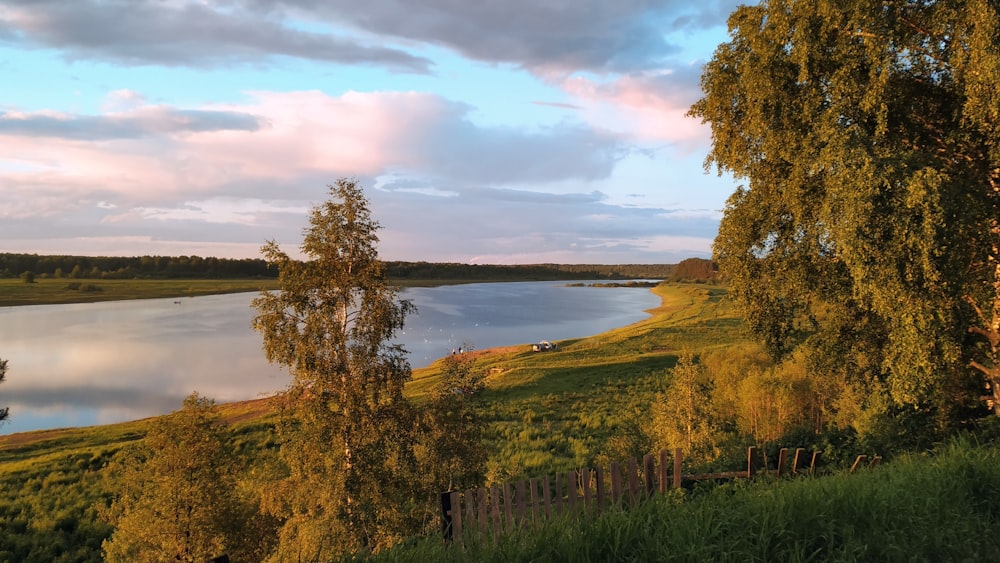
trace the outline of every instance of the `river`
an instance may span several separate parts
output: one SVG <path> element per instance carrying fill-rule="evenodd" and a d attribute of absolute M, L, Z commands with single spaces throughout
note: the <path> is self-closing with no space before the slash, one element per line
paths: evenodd
<path fill-rule="evenodd" d="M 194 391 L 223 403 L 266 396 L 285 388 L 291 378 L 286 371 L 265 361 L 259 335 L 251 329 L 253 293 L 186 298 L 121 301 L 82 304 L 0 307 L 0 357 L 9 360 L 6 382 L 0 385 L 0 405 L 10 407 L 10 420 L 0 427 L 0 435 L 40 429 L 108 424 L 167 413 L 179 408 L 184 397 Z M 644 288 L 572 287 L 566 282 L 507 282 L 404 289 L 399 295 L 418 306 L 395 341 L 406 346 L 412 367 L 423 367 L 463 345 L 484 348 L 588 336 L 636 322 L 648 316 L 644 311 L 659 305 L 659 298 Z"/>

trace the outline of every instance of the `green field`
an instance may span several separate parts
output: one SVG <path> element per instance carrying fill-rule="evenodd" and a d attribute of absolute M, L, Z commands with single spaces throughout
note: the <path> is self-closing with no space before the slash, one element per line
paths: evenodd
<path fill-rule="evenodd" d="M 19 279 L 0 279 L 0 306 L 78 303 L 102 301 L 201 296 L 203 295 L 259 291 L 263 289 L 277 289 L 277 279 L 84 279 L 48 278 L 36 279 L 35 283 L 26 283 Z"/>

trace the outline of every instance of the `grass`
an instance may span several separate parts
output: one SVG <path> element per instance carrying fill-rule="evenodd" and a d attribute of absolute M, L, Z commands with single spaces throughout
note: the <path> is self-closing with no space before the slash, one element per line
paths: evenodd
<path fill-rule="evenodd" d="M 725 290 L 715 285 L 667 284 L 652 289 L 661 299 L 661 305 L 649 311 L 652 315 L 643 321 L 591 337 L 559 341 L 554 352 L 532 352 L 530 344 L 474 352 L 478 367 L 490 374 L 484 396 L 484 411 L 491 424 L 486 439 L 491 452 L 490 477 L 496 481 L 549 474 L 589 465 L 610 453 L 624 457 L 644 453 L 639 451 L 617 451 L 608 444 L 612 440 L 640 449 L 643 445 L 636 429 L 648 424 L 649 403 L 669 381 L 668 371 L 675 364 L 680 351 L 686 349 L 699 352 L 741 340 L 741 323 L 725 297 Z M 414 381 L 406 388 L 412 399 L 419 401 L 432 388 L 443 365 L 441 361 L 414 372 Z"/>
<path fill-rule="evenodd" d="M 499 546 L 443 547 L 439 538 L 427 538 L 368 558 L 374 561 L 542 561 L 565 562 L 615 561 L 714 561 L 853 562 L 860 561 L 909 562 L 956 561 L 983 562 L 1000 560 L 1000 449 L 959 439 L 932 455 L 905 456 L 872 471 L 795 480 L 742 482 L 705 491 L 660 497 L 628 510 L 614 510 L 598 516 L 572 516 L 551 521 L 534 530 L 502 538 Z"/>
<path fill-rule="evenodd" d="M 105 280 L 89 279 L 49 279 L 36 279 L 36 283 L 26 283 L 19 279 L 0 279 L 0 306 L 82 303 L 117 300 L 202 296 L 203 295 L 259 291 L 263 289 L 277 289 L 277 280 L 269 279 L 202 279 L 130 280 L 109 279 Z"/>

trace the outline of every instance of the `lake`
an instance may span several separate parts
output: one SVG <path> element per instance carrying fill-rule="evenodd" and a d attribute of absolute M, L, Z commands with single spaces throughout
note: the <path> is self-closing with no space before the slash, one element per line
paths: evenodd
<path fill-rule="evenodd" d="M 255 292 L 190 298 L 120 301 L 82 304 L 0 307 L 0 357 L 9 360 L 6 382 L 0 385 L 0 406 L 10 406 L 10 420 L 0 427 L 0 435 L 49 428 L 85 426 L 133 420 L 178 410 L 184 397 L 194 391 L 223 403 L 267 396 L 285 388 L 291 377 L 283 368 L 269 364 L 262 353 L 260 335 L 249 327 L 255 311 L 249 306 Z M 406 347 L 413 368 L 424 366 L 462 346 L 484 348 L 588 336 L 633 323 L 649 316 L 643 311 L 658 306 L 661 301 L 646 288 L 569 287 L 566 282 L 507 282 L 403 289 L 399 297 L 413 301 L 419 312 L 410 316 L 396 340 Z"/>

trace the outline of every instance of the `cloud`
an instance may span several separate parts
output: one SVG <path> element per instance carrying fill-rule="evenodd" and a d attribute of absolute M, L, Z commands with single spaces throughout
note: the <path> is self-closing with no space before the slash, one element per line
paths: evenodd
<path fill-rule="evenodd" d="M 513 216 L 506 227 L 517 229 L 522 216 L 551 223 L 552 217 L 536 217 L 533 209 L 559 202 L 551 213 L 566 213 L 573 207 L 600 203 L 604 194 L 583 187 L 608 180 L 629 148 L 618 136 L 570 122 L 527 130 L 473 124 L 469 107 L 431 94 L 408 92 L 346 93 L 337 97 L 309 90 L 303 92 L 250 92 L 248 103 L 185 108 L 146 105 L 144 98 L 133 92 L 115 92 L 108 106 L 122 110 L 92 116 L 24 114 L 0 118 L 0 147 L 10 165 L 0 167 L 0 238 L 25 251 L 52 251 L 51 243 L 30 243 L 51 238 L 73 253 L 82 247 L 107 248 L 116 242 L 141 254 L 152 252 L 193 254 L 183 246 L 204 247 L 202 241 L 218 241 L 229 252 L 255 256 L 260 243 L 269 238 L 298 241 L 308 207 L 326 198 L 324 186 L 339 177 L 352 176 L 387 196 L 413 204 L 404 214 L 384 220 L 413 239 L 427 229 L 426 217 L 439 217 L 442 224 L 455 221 L 454 217 L 474 217 L 484 225 L 496 221 L 498 205 Z M 398 260 L 422 256 L 402 248 Z M 441 207 L 441 199 L 455 198 L 460 205 Z M 88 141 L 83 123 L 95 124 Z M 494 231 L 468 225 L 482 234 Z M 537 233 L 538 226 L 522 229 Z"/>
<path fill-rule="evenodd" d="M 704 148 L 709 140 L 708 130 L 696 120 L 686 116 L 689 109 L 701 96 L 700 83 L 701 65 L 690 64 L 673 70 L 630 74 L 603 80 L 577 76 L 569 77 L 562 82 L 562 88 L 583 108 L 580 114 L 594 126 L 619 131 L 639 141 L 667 141 L 689 151 Z"/>
<path fill-rule="evenodd" d="M 468 119 L 469 107 L 427 93 L 349 93 L 339 96 L 308 92 L 252 92 L 250 103 L 191 109 L 143 106 L 123 112 L 95 116 L 6 113 L 0 120 L 0 146 L 8 161 L 19 165 L 0 172 L 0 191 L 9 205 L 0 212 L 4 216 L 45 215 L 62 199 L 64 208 L 78 206 L 79 196 L 85 194 L 87 205 L 102 201 L 125 207 L 160 207 L 163 202 L 197 198 L 205 193 L 272 199 L 284 185 L 315 177 L 330 179 L 343 176 L 376 176 L 392 170 L 423 177 L 444 177 L 460 184 L 475 185 L 607 178 L 625 147 L 617 137 L 576 124 L 557 125 L 533 132 L 501 127 L 478 127 Z"/>
<path fill-rule="evenodd" d="M 316 3 L 305 0 L 289 0 L 282 3 L 333 21 L 345 21 L 376 34 L 403 38 L 451 48 L 469 58 L 494 63 L 509 63 L 540 73 L 567 74 L 574 71 L 607 72 L 628 72 L 659 68 L 682 48 L 679 42 L 668 40 L 667 32 L 682 34 L 718 25 L 739 2 L 735 0 L 711 0 L 695 3 L 684 0 L 638 1 L 577 0 L 570 2 L 539 2 L 535 0 L 510 0 L 503 2 L 470 2 L 462 0 L 425 0 L 417 2 L 398 0 L 369 0 L 361 6 L 342 2 Z"/>
<path fill-rule="evenodd" d="M 124 65 L 153 65 L 209 68 L 238 64 L 262 64 L 276 56 L 282 56 L 344 64 L 370 64 L 396 71 L 423 73 L 429 72 L 430 61 L 398 49 L 362 43 L 356 39 L 301 29 L 288 19 L 280 3 L 256 6 L 254 2 L 212 2 L 141 0 L 40 0 L 8 3 L 0 8 L 0 40 L 20 46 L 58 49 L 70 60 L 83 59 L 107 61 Z"/>
<path fill-rule="evenodd" d="M 447 197 L 432 197 L 422 193 L 371 191 L 373 211 L 386 228 L 380 251 L 390 259 L 413 260 L 432 254 L 436 261 L 499 263 L 614 263 L 625 262 L 668 263 L 692 256 L 709 256 L 711 244 L 718 229 L 718 215 L 712 213 L 690 214 L 655 208 L 624 207 L 608 204 L 602 192 L 583 192 L 560 194 L 505 188 L 482 188 Z M 438 185 L 439 190 L 447 191 L 447 185 Z"/>
<path fill-rule="evenodd" d="M 233 0 L 222 2 L 131 0 L 28 1 L 8 2 L 0 11 L 0 40 L 17 45 L 60 49 L 68 59 L 108 60 L 117 64 L 210 67 L 235 64 L 260 64 L 276 55 L 344 64 L 369 64 L 407 72 L 429 72 L 432 62 L 398 48 L 382 46 L 387 42 L 407 46 L 443 46 L 469 58 L 492 63 L 507 63 L 536 72 L 566 74 L 577 71 L 627 73 L 664 67 L 664 62 L 681 50 L 684 35 L 717 25 L 737 6 L 739 0 L 710 0 L 694 3 L 683 0 L 638 1 L 576 0 L 572 2 L 539 2 L 535 0 L 511 0 L 503 2 L 470 2 L 463 0 L 369 0 L 365 2 L 315 2 L 311 0 Z"/>
<path fill-rule="evenodd" d="M 18 135 L 28 137 L 55 137 L 65 139 L 96 141 L 115 139 L 132 139 L 157 134 L 192 133 L 229 130 L 254 131 L 260 127 L 258 119 L 246 113 L 221 111 L 176 109 L 167 107 L 147 106 L 136 110 L 122 113 L 114 113 L 98 116 L 69 114 L 61 112 L 44 111 L 23 113 L 19 112 L 0 113 L 0 135 Z"/>

